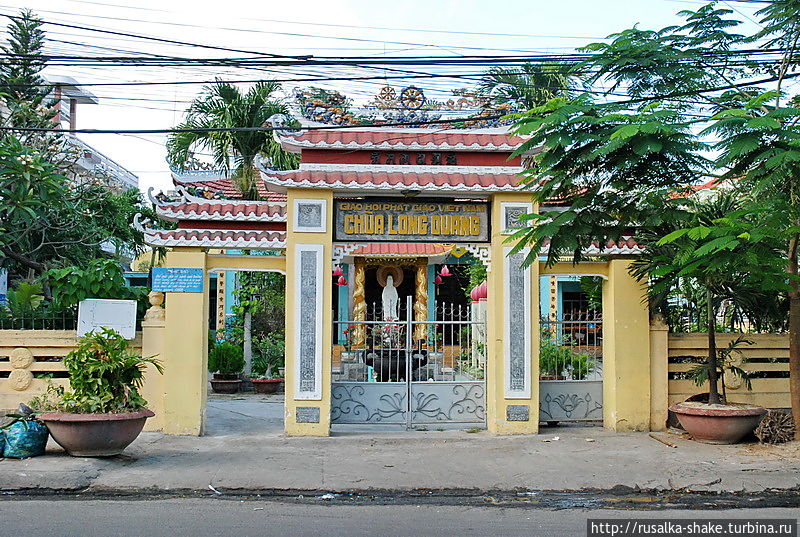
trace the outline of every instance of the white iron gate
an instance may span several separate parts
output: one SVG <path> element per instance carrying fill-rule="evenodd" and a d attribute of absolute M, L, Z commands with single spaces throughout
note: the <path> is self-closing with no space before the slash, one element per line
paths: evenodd
<path fill-rule="evenodd" d="M 331 421 L 335 424 L 404 424 L 408 429 L 415 425 L 439 423 L 461 423 L 486 424 L 484 374 L 486 358 L 485 318 L 481 310 L 455 305 L 437 305 L 435 320 L 413 321 L 412 297 L 408 298 L 399 315 L 403 320 L 392 321 L 376 320 L 382 317 L 382 309 L 375 305 L 366 320 L 333 322 L 338 352 L 334 354 Z"/>

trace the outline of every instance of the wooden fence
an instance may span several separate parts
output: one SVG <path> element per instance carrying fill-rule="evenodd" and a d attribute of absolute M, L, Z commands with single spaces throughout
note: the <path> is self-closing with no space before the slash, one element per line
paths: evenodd
<path fill-rule="evenodd" d="M 732 357 L 737 366 L 751 374 L 752 390 L 748 390 L 745 383 L 738 377 L 726 372 L 724 381 L 729 401 L 756 404 L 769 408 L 790 408 L 789 389 L 788 336 L 784 334 L 743 334 L 753 345 L 740 345 L 741 353 L 733 353 Z M 668 394 L 669 404 L 682 401 L 694 394 L 706 392 L 708 387 L 699 387 L 691 380 L 687 378 L 687 372 L 694 366 L 705 361 L 708 353 L 707 333 L 693 333 L 689 334 L 668 334 Z M 741 334 L 721 333 L 717 335 L 717 348 L 724 348 Z"/>
<path fill-rule="evenodd" d="M 75 348 L 77 342 L 75 330 L 0 330 L 0 410 L 16 409 L 19 403 L 26 403 L 33 397 L 45 392 L 49 383 L 68 386 L 68 375 L 62 362 L 65 355 Z M 140 332 L 130 345 L 141 352 L 142 340 Z"/>

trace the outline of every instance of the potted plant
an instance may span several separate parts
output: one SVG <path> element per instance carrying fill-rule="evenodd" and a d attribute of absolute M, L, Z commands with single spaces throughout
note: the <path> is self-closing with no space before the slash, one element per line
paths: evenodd
<path fill-rule="evenodd" d="M 258 338 L 254 341 L 254 345 L 257 356 L 254 358 L 252 370 L 253 376 L 251 380 L 256 393 L 261 393 L 266 394 L 278 392 L 284 380 L 280 374 L 280 369 L 282 369 L 284 362 L 285 347 L 283 337 L 278 334 L 273 334 Z"/>
<path fill-rule="evenodd" d="M 737 442 L 756 428 L 767 411 L 761 406 L 730 403 L 727 398 L 725 375 L 727 373 L 731 379 L 739 379 L 748 390 L 752 389 L 750 374 L 739 366 L 733 358 L 734 353 L 741 354 L 740 345 L 754 343 L 740 336 L 723 349 L 717 349 L 716 375 L 721 381 L 722 391 L 719 404 L 709 404 L 709 395 L 694 396 L 687 401 L 670 406 L 670 410 L 676 414 L 681 425 L 698 441 L 715 444 L 728 444 Z M 709 380 L 709 364 L 698 364 L 687 372 L 687 377 L 693 380 L 697 386 L 704 386 Z M 747 358 L 741 357 L 741 365 L 747 363 Z"/>
<path fill-rule="evenodd" d="M 231 342 L 223 341 L 215 345 L 208 355 L 208 371 L 213 373 L 213 377 L 210 382 L 214 393 L 231 394 L 238 392 L 242 381 L 240 375 L 244 369 L 245 365 L 244 355 L 242 347 Z"/>
<path fill-rule="evenodd" d="M 163 372 L 160 362 L 152 357 L 141 357 L 130 348 L 127 340 L 115 330 L 104 328 L 98 332 L 92 332 L 80 338 L 77 347 L 66 356 L 63 362 L 69 374 L 70 390 L 50 385 L 46 394 L 31 401 L 31 408 L 43 412 L 37 416 L 47 427 L 54 440 L 73 456 L 101 457 L 120 454 L 140 433 L 147 418 L 155 414 L 146 408 L 147 401 L 138 393 L 142 385 L 144 371 L 147 364 L 153 364 L 159 373 Z"/>

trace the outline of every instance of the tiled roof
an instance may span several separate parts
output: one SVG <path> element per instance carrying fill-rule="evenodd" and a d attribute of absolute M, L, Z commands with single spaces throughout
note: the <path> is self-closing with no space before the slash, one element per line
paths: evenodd
<path fill-rule="evenodd" d="M 403 257 L 421 257 L 435 255 L 441 255 L 447 253 L 451 250 L 452 245 L 425 243 L 372 243 L 361 246 L 352 251 L 349 255 L 358 256 L 380 256 Z"/>
<path fill-rule="evenodd" d="M 145 229 L 144 234 L 146 243 L 152 246 L 179 247 L 230 248 L 265 249 L 280 249 L 285 247 L 285 232 L 275 231 L 208 230 L 198 229 L 186 229 L 164 230 Z"/>
<path fill-rule="evenodd" d="M 241 199 L 241 194 L 233 183 L 231 179 L 220 177 L 204 179 L 189 179 L 185 176 L 178 175 L 173 172 L 173 183 L 185 187 L 189 186 L 206 189 L 213 192 L 221 192 L 223 197 L 229 199 Z M 282 193 L 277 193 L 268 191 L 265 184 L 258 180 L 256 186 L 261 200 L 281 202 L 286 200 L 286 195 Z"/>
<path fill-rule="evenodd" d="M 280 135 L 281 144 L 288 150 L 303 148 L 336 149 L 392 149 L 425 150 L 504 151 L 513 151 L 526 141 L 523 138 L 509 134 L 451 130 L 443 132 L 434 132 L 410 129 L 378 129 L 369 130 L 349 129 L 331 129 L 302 131 L 297 134 Z"/>
<path fill-rule="evenodd" d="M 636 255 L 641 254 L 644 250 L 644 245 L 639 244 L 632 236 L 622 237 L 619 241 L 609 240 L 603 245 L 596 241 L 592 243 L 592 246 L 583 250 L 583 254 L 588 255 Z M 546 253 L 549 246 L 549 238 L 545 243 L 542 253 Z"/>
<path fill-rule="evenodd" d="M 461 192 L 513 191 L 518 189 L 517 182 L 519 178 L 515 173 L 417 173 L 389 172 L 337 172 L 307 171 L 301 170 L 282 172 L 262 169 L 262 177 L 268 184 L 282 188 L 289 187 L 361 189 L 394 190 L 404 190 L 413 189 Z"/>
<path fill-rule="evenodd" d="M 158 205 L 156 209 L 159 216 L 164 219 L 173 221 L 186 220 L 244 221 L 273 222 L 286 222 L 286 212 L 285 203 L 278 204 L 266 202 L 246 202 L 238 203 L 228 200 L 212 201 L 205 203 L 183 203 Z"/>

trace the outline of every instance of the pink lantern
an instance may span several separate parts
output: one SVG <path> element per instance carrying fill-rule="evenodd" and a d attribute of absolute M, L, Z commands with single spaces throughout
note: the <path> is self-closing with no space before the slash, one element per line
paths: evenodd
<path fill-rule="evenodd" d="M 479 299 L 482 300 L 486 300 L 488 297 L 488 285 L 486 280 L 479 285 L 479 290 L 480 294 Z"/>
<path fill-rule="evenodd" d="M 442 278 L 437 274 L 434 279 L 434 285 L 441 285 L 443 282 Z"/>
<path fill-rule="evenodd" d="M 452 274 L 446 265 L 443 265 L 439 273 L 439 276 L 446 277 L 451 276 Z"/>
<path fill-rule="evenodd" d="M 473 302 L 477 302 L 480 300 L 479 295 L 479 286 L 475 286 L 472 290 L 471 289 L 470 296 Z"/>
<path fill-rule="evenodd" d="M 336 266 L 333 271 L 332 275 L 335 277 L 339 277 L 343 276 L 343 272 L 340 265 L 336 265 Z"/>
<path fill-rule="evenodd" d="M 347 282 L 344 276 L 339 276 L 338 281 L 337 279 L 336 285 L 341 286 L 347 285 Z"/>

